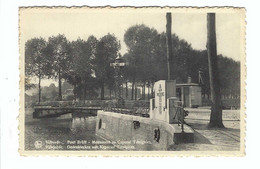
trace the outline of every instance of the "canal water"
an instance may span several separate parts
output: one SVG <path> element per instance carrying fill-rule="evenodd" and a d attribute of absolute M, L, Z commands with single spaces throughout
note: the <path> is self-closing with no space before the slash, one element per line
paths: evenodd
<path fill-rule="evenodd" d="M 84 117 L 76 117 L 71 114 L 64 115 L 63 117 L 55 118 L 33 119 L 32 116 L 33 109 L 26 109 L 25 118 L 25 150 L 78 150 L 88 151 L 105 150 L 117 150 L 117 148 L 109 142 L 97 136 L 95 132 L 96 126 L 96 116 Z"/>

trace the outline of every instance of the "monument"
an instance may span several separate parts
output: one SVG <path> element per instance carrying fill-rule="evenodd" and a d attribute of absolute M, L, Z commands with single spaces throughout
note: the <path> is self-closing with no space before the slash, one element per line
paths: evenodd
<path fill-rule="evenodd" d="M 177 111 L 179 102 L 176 96 L 176 81 L 174 80 L 162 80 L 158 81 L 154 84 L 155 98 L 151 99 L 150 102 L 150 117 L 151 119 L 164 121 L 170 124 L 179 123 L 180 118 L 178 113 Z"/>

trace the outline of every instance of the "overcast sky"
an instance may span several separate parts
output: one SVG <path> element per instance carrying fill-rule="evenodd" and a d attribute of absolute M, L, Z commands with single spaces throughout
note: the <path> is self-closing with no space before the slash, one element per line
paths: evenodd
<path fill-rule="evenodd" d="M 124 43 L 123 36 L 125 32 L 130 26 L 138 24 L 143 24 L 156 29 L 159 33 L 165 31 L 166 20 L 164 11 L 157 10 L 153 11 L 125 10 L 116 10 L 112 12 L 108 10 L 103 11 L 90 9 L 81 10 L 71 9 L 64 10 L 47 9 L 43 10 L 30 10 L 21 12 L 21 16 L 22 20 L 21 24 L 23 37 L 25 41 L 34 37 L 43 37 L 47 39 L 50 36 L 59 34 L 64 34 L 70 40 L 75 40 L 79 37 L 85 39 L 87 39 L 90 34 L 100 38 L 108 33 L 114 33 L 116 37 L 120 40 L 122 47 L 121 52 L 123 55 L 126 51 L 126 47 Z M 233 59 L 240 60 L 240 49 L 241 17 L 239 13 L 216 13 L 217 44 L 218 54 L 222 54 Z M 206 13 L 195 13 L 172 13 L 172 32 L 176 34 L 181 38 L 185 40 L 192 45 L 193 48 L 202 50 L 206 49 L 206 38 L 207 33 L 206 26 Z"/>
<path fill-rule="evenodd" d="M 162 10 L 158 9 L 154 10 L 124 9 L 111 10 L 107 9 L 98 10 L 85 8 L 87 9 L 46 9 L 42 10 L 36 9 L 24 9 L 20 11 L 20 26 L 21 54 L 24 55 L 24 45 L 27 40 L 36 37 L 42 37 L 46 39 L 52 35 L 63 34 L 70 40 L 75 40 L 79 37 L 86 40 L 91 35 L 93 35 L 99 39 L 100 38 L 108 33 L 113 33 L 120 41 L 122 46 L 120 51 L 123 55 L 127 50 L 126 46 L 123 39 L 125 31 L 132 25 L 143 24 L 154 28 L 160 33 L 166 30 L 166 10 Z M 179 38 L 184 39 L 195 49 L 202 50 L 206 49 L 207 32 L 206 21 L 206 11 L 202 13 L 197 11 L 185 10 L 171 10 L 172 14 L 172 32 L 176 34 Z M 237 61 L 240 61 L 241 45 L 240 41 L 242 16 L 237 12 L 231 11 L 216 13 L 217 52 Z"/>

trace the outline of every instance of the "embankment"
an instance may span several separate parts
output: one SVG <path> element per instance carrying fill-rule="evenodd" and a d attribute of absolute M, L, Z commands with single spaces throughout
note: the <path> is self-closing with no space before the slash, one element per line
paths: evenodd
<path fill-rule="evenodd" d="M 123 114 L 102 111 L 100 110 L 97 115 L 96 132 L 97 135 L 102 137 L 113 142 L 119 146 L 124 148 L 125 146 L 127 151 L 127 147 L 134 147 L 135 150 L 166 150 L 172 145 L 176 143 L 181 141 L 188 142 L 193 142 L 193 136 L 194 132 L 192 129 L 185 125 L 185 129 L 186 133 L 184 135 L 181 131 L 181 127 L 176 124 L 169 124 L 165 122 L 148 118 Z"/>

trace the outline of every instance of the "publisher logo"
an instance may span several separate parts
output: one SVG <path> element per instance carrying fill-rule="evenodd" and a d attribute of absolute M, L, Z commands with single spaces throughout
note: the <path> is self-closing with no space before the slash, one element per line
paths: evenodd
<path fill-rule="evenodd" d="M 42 148 L 42 141 L 35 141 L 35 143 L 34 144 L 36 149 L 38 149 Z"/>

